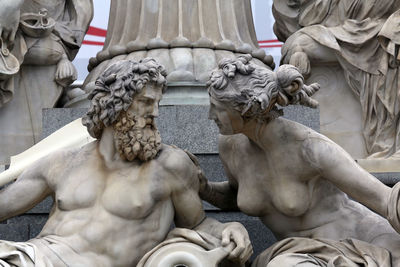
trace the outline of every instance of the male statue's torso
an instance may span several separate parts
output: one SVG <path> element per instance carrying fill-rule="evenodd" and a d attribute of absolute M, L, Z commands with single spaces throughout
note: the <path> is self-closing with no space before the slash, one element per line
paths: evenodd
<path fill-rule="evenodd" d="M 75 265 L 90 266 L 135 266 L 143 255 L 164 239 L 169 230 L 174 217 L 174 210 L 170 195 L 174 191 L 179 190 L 180 183 L 171 181 L 180 177 L 179 173 L 172 174 L 166 166 L 171 154 L 175 155 L 177 150 L 164 145 L 157 158 L 146 163 L 128 162 L 121 162 L 115 168 L 111 166 L 107 167 L 98 151 L 97 142 L 93 142 L 80 150 L 64 153 L 63 160 L 56 168 L 58 172 L 48 172 L 48 181 L 55 193 L 55 205 L 45 226 L 37 238 L 52 241 L 46 246 L 53 252 L 66 256 L 71 248 L 77 254 L 63 260 L 67 263 L 72 259 Z"/>

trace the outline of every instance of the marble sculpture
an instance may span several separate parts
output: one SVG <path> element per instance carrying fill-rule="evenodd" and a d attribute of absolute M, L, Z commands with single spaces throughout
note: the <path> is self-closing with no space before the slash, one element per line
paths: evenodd
<path fill-rule="evenodd" d="M 248 53 L 252 55 L 258 64 L 270 66 L 274 64 L 271 55 L 266 55 L 264 50 L 259 48 L 253 23 L 250 0 L 170 0 L 166 1 L 144 0 L 111 0 L 110 14 L 106 39 L 103 49 L 88 63 L 90 72 L 84 83 L 84 88 L 88 93 L 93 88 L 95 79 L 109 66 L 115 62 L 125 59 L 139 60 L 146 57 L 150 57 L 155 59 L 166 68 L 168 84 L 176 82 L 191 84 L 196 83 L 204 84 L 207 80 L 211 70 L 217 67 L 217 63 L 223 58 Z"/>
<path fill-rule="evenodd" d="M 55 106 L 64 88 L 72 83 L 76 78 L 76 69 L 71 63 L 80 47 L 93 15 L 93 5 L 92 0 L 1 0 L 0 5 L 0 43 L 1 47 L 0 60 L 0 161 L 1 165 L 8 164 L 10 156 L 21 152 L 39 141 L 41 137 L 42 108 L 51 108 Z"/>
<path fill-rule="evenodd" d="M 24 243 L 0 241 L 0 266 L 27 266 L 97 266 L 136 266 L 141 258 L 149 251 L 165 239 L 173 221 L 176 226 L 195 230 L 197 236 L 193 237 L 193 232 L 187 235 L 211 246 L 207 236 L 214 237 L 219 245 L 226 248 L 228 257 L 242 263 L 253 253 L 245 227 L 236 222 L 223 224 L 210 218 L 206 218 L 198 194 L 199 184 L 197 167 L 188 154 L 178 148 L 162 144 L 160 135 L 153 120 L 158 114 L 158 104 L 166 87 L 166 70 L 152 59 L 144 59 L 139 62 L 131 61 L 122 61 L 112 65 L 98 78 L 95 89 L 90 95 L 92 105 L 83 121 L 88 131 L 96 140 L 82 147 L 68 148 L 51 154 L 39 160 L 24 171 L 15 182 L 4 188 L 0 193 L 0 221 L 25 212 L 50 195 L 54 197 L 54 204 L 48 220 L 38 236 Z"/>
<path fill-rule="evenodd" d="M 261 66 L 250 63 L 251 56 L 247 55 L 233 59 L 225 59 L 220 62 L 219 68 L 212 73 L 208 85 L 210 100 L 209 118 L 215 121 L 220 130 L 219 151 L 228 179 L 224 182 L 209 182 L 201 174 L 200 197 L 225 210 L 239 210 L 248 215 L 258 217 L 274 234 L 280 241 L 260 255 L 252 266 L 311 266 L 354 266 L 359 263 L 363 266 L 400 266 L 399 205 L 399 195 L 400 183 L 395 185 L 393 189 L 389 188 L 359 166 L 342 148 L 326 137 L 303 125 L 281 118 L 282 110 L 277 107 L 298 104 L 314 108 L 319 104 L 310 98 L 319 88 L 318 84 L 305 85 L 301 74 L 297 68 L 291 65 L 281 65 L 275 73 Z"/>
<path fill-rule="evenodd" d="M 362 123 L 366 151 L 369 158 L 399 158 L 400 148 L 400 98 L 399 93 L 400 83 L 399 79 L 400 67 L 399 47 L 400 43 L 400 2 L 396 0 L 351 0 L 347 1 L 331 0 L 318 1 L 314 0 L 301 1 L 297 0 L 276 0 L 273 5 L 273 11 L 275 19 L 274 31 L 280 40 L 286 42 L 282 48 L 282 63 L 295 65 L 306 78 L 310 75 L 312 64 L 329 64 L 338 63 L 342 69 L 347 84 L 360 101 L 362 114 L 359 119 Z"/>

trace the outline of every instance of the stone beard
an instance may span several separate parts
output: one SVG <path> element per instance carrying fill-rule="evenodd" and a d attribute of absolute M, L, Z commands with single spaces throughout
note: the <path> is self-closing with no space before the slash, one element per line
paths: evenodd
<path fill-rule="evenodd" d="M 143 161 L 154 159 L 161 148 L 161 136 L 154 122 L 154 119 L 150 117 L 147 118 L 139 117 L 128 111 L 126 112 L 122 111 L 117 122 L 114 125 L 114 139 L 119 153 L 122 159 L 129 161 L 132 161 L 136 159 Z"/>

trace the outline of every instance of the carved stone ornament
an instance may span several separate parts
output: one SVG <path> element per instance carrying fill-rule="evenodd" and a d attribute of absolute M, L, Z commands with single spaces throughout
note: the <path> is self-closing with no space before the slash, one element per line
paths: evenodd
<path fill-rule="evenodd" d="M 210 71 L 216 67 L 218 61 L 225 57 L 233 58 L 237 55 L 245 53 L 252 54 L 256 62 L 264 66 L 273 66 L 273 57 L 266 55 L 264 50 L 259 48 L 256 36 L 252 17 L 250 0 L 112 0 L 111 4 L 107 36 L 103 50 L 90 60 L 89 68 L 90 72 L 84 83 L 85 90 L 89 92 L 93 89 L 95 78 L 109 66 L 118 60 L 129 59 L 137 60 L 147 57 L 152 57 L 165 66 L 168 75 L 167 79 L 169 83 L 180 82 L 192 84 L 197 83 L 203 84 L 207 81 Z"/>

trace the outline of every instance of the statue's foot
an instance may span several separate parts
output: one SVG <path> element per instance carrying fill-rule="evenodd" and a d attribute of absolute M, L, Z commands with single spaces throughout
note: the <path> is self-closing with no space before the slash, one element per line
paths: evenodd
<path fill-rule="evenodd" d="M 55 76 L 55 80 L 60 86 L 65 87 L 73 83 L 77 78 L 77 71 L 72 62 L 67 59 L 65 55 L 58 63 L 56 72 Z"/>

